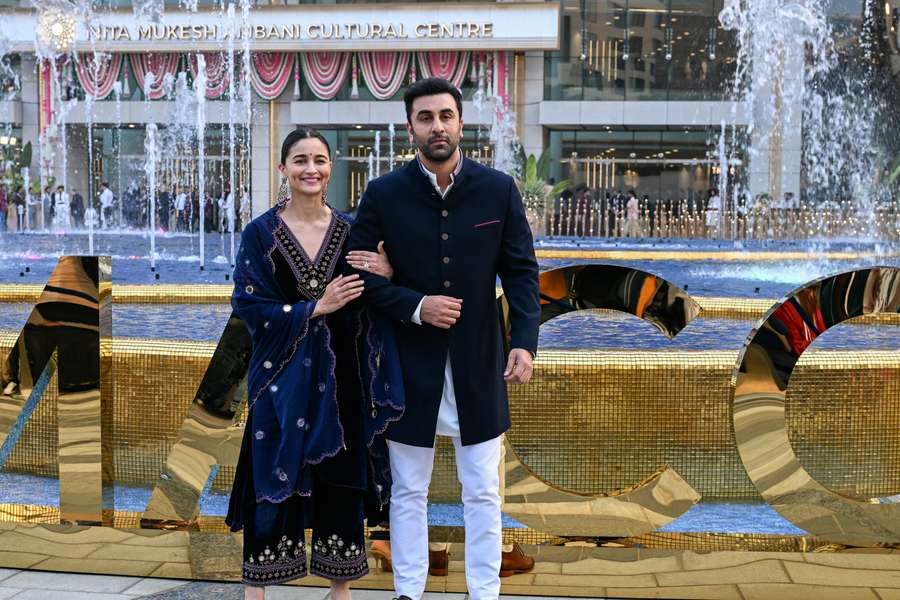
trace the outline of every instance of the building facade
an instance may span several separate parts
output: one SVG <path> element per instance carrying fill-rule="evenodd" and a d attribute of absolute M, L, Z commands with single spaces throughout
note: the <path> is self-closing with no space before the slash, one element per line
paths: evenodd
<path fill-rule="evenodd" d="M 302 2 L 237 4 L 198 1 L 197 12 L 183 12 L 178 2 L 166 0 L 163 14 L 142 14 L 129 3 L 108 0 L 83 22 L 80 16 L 24 8 L 25 2 L 0 3 L 7 16 L 0 32 L 6 51 L 0 67 L 0 121 L 3 125 L 0 146 L 8 177 L 28 165 L 30 181 L 59 184 L 93 198 L 105 180 L 119 197 L 148 185 L 149 172 L 169 191 L 203 189 L 215 199 L 231 190 L 249 190 L 254 215 L 270 206 L 277 192 L 278 145 L 286 133 L 300 124 L 319 128 L 331 142 L 336 160 L 328 198 L 338 207 L 353 209 L 369 179 L 413 156 L 401 97 L 411 81 L 434 73 L 452 79 L 464 94 L 465 154 L 488 164 L 509 167 L 510 159 L 503 147 L 514 134 L 527 154 L 551 153 L 550 177 L 605 194 L 631 189 L 654 198 L 705 199 L 720 183 L 722 164 L 729 164 L 730 178 L 755 191 L 801 194 L 800 126 L 777 147 L 756 147 L 751 160 L 741 143 L 751 111 L 729 99 L 737 53 L 735 35 L 718 22 L 724 0 L 562 0 L 558 2 Z M 834 20 L 851 30 L 863 17 L 864 0 L 834 0 L 829 9 Z M 896 51 L 898 0 L 885 3 L 889 37 Z M 147 129 L 156 128 L 159 157 L 148 167 Z M 69 46 L 53 49 L 65 34 L 69 17 L 75 18 Z M 202 99 L 195 89 L 201 78 L 207 79 Z M 723 144 L 732 161 L 722 163 Z"/>

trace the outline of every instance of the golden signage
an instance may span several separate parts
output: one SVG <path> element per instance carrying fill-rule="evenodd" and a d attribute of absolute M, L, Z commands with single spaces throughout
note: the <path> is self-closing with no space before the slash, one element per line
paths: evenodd
<path fill-rule="evenodd" d="M 234 30 L 214 24 L 151 24 L 134 27 L 126 25 L 91 25 L 87 27 L 88 40 L 103 42 L 128 41 L 209 41 L 226 40 L 233 35 L 235 39 L 249 38 L 253 40 L 377 40 L 404 39 L 466 39 L 493 38 L 495 25 L 491 22 L 464 22 L 424 22 L 408 27 L 406 23 L 380 22 L 343 22 L 294 24 L 256 24 Z"/>

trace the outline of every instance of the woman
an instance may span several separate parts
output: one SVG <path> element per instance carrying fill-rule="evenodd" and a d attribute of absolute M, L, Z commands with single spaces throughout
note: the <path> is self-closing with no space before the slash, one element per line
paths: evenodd
<path fill-rule="evenodd" d="M 244 528 L 243 577 L 246 599 L 264 598 L 264 587 L 307 575 L 304 528 L 313 528 L 310 572 L 331 580 L 331 597 L 336 600 L 350 599 L 349 582 L 368 573 L 363 533 L 364 514 L 378 512 L 388 501 L 390 474 L 385 441 L 380 434 L 403 413 L 403 390 L 399 364 L 388 324 L 358 305 L 364 283 L 355 275 L 342 275 L 351 263 L 389 278 L 391 269 L 383 254 L 363 253 L 344 254 L 351 221 L 324 202 L 331 169 L 331 155 L 327 140 L 311 129 L 291 131 L 282 144 L 280 171 L 289 185 L 289 194 L 244 229 L 234 280 L 233 308 L 246 324 L 254 342 L 248 377 L 248 417 L 226 523 L 235 531 Z"/>

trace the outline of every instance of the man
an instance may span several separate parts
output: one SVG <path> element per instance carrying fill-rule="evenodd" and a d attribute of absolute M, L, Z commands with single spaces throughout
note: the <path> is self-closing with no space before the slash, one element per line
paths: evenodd
<path fill-rule="evenodd" d="M 226 186 L 223 191 L 223 195 L 218 199 L 219 213 L 219 233 L 225 233 L 234 231 L 234 197 L 229 187 Z"/>
<path fill-rule="evenodd" d="M 82 228 L 85 224 L 84 218 L 85 214 L 85 209 L 82 195 L 74 187 L 70 196 L 71 200 L 70 207 L 72 227 L 77 228 Z"/>
<path fill-rule="evenodd" d="M 25 231 L 26 227 L 26 200 L 24 187 L 20 185 L 13 196 L 13 201 L 15 204 L 17 219 L 17 231 L 21 233 Z"/>
<path fill-rule="evenodd" d="M 41 214 L 41 206 L 40 195 L 36 196 L 32 194 L 30 189 L 26 189 L 27 225 L 27 229 L 33 231 L 42 227 L 43 225 Z"/>
<path fill-rule="evenodd" d="M 241 191 L 240 206 L 240 219 L 241 223 L 240 226 L 242 230 L 248 225 L 252 218 L 252 210 L 250 197 L 246 187 L 243 187 Z"/>
<path fill-rule="evenodd" d="M 54 213 L 54 229 L 64 231 L 72 229 L 72 222 L 70 206 L 70 198 L 63 185 L 59 185 L 53 199 Z"/>
<path fill-rule="evenodd" d="M 709 197 L 707 201 L 705 217 L 708 237 L 717 239 L 720 235 L 719 227 L 720 223 L 720 213 L 722 206 L 721 200 L 717 189 L 709 189 Z"/>
<path fill-rule="evenodd" d="M 381 240 L 395 270 L 392 281 L 366 272 L 367 265 L 351 254 L 347 261 L 362 271 L 368 303 L 394 320 L 404 377 L 407 411 L 387 432 L 393 481 L 390 516 L 395 587 L 398 597 L 420 600 L 428 572 L 427 495 L 432 469 L 436 434 L 448 436 L 453 440 L 464 502 L 466 575 L 471 600 L 498 599 L 501 558 L 501 526 L 499 468 L 502 446 L 500 436 L 510 425 L 505 383 L 525 383 L 530 379 L 539 326 L 538 268 L 524 208 L 512 178 L 464 158 L 458 147 L 463 130 L 461 93 L 450 82 L 430 77 L 412 84 L 405 95 L 408 131 L 419 152 L 407 165 L 367 184 L 350 240 L 349 249 L 376 251 Z M 510 305 L 511 335 L 509 355 L 504 357 L 495 291 L 498 274 Z"/>
<path fill-rule="evenodd" d="M 45 230 L 50 230 L 55 214 L 53 199 L 52 189 L 50 185 L 46 185 L 41 197 L 42 207 L 42 225 Z"/>
<path fill-rule="evenodd" d="M 107 229 L 111 226 L 114 195 L 109 186 L 108 182 L 104 181 L 101 184 L 101 193 L 99 194 L 100 208 L 101 226 L 103 229 Z"/>
<path fill-rule="evenodd" d="M 171 229 L 171 219 L 172 197 L 171 193 L 169 192 L 165 183 L 160 183 L 158 189 L 156 204 L 157 210 L 156 223 L 156 228 L 168 231 Z"/>
<path fill-rule="evenodd" d="M 9 207 L 7 187 L 6 184 L 0 184 L 0 232 L 5 232 L 8 228 L 7 218 L 8 216 L 8 205 Z"/>
<path fill-rule="evenodd" d="M 176 186 L 175 209 L 175 216 L 176 222 L 175 227 L 176 231 L 184 231 L 187 229 L 185 225 L 186 223 L 185 219 L 186 215 L 187 197 L 182 186 Z"/>
<path fill-rule="evenodd" d="M 628 199 L 626 205 L 626 220 L 623 237 L 638 237 L 640 233 L 639 216 L 640 218 L 640 204 L 635 190 L 629 190 L 628 195 Z"/>

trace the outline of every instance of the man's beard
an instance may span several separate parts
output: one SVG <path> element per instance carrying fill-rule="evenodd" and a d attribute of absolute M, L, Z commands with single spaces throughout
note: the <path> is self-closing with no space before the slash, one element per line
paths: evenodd
<path fill-rule="evenodd" d="M 425 158 L 434 163 L 442 163 L 447 161 L 454 157 L 458 146 L 458 141 L 454 141 L 449 135 L 442 138 L 431 138 L 424 141 L 416 139 L 417 149 Z M 434 148 L 430 143 L 436 139 L 440 139 L 445 142 L 443 148 Z"/>

